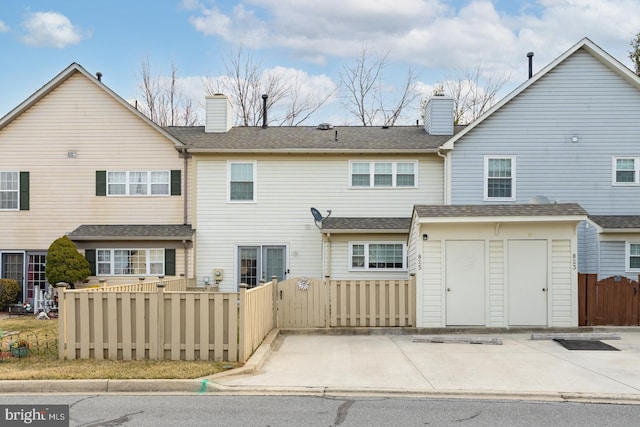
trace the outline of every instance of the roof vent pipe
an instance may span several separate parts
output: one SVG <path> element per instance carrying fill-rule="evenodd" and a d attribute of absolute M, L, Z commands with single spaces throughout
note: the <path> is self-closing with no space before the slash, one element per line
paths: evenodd
<path fill-rule="evenodd" d="M 267 102 L 268 96 L 267 94 L 263 94 L 262 96 L 263 102 L 263 121 L 262 128 L 265 129 L 267 128 Z"/>
<path fill-rule="evenodd" d="M 532 77 L 533 73 L 533 58 L 534 54 L 533 52 L 529 52 L 527 53 L 528 61 L 528 77 L 529 79 Z"/>
<path fill-rule="evenodd" d="M 102 73 L 101 72 L 97 72 L 96 75 L 96 76 L 99 82 L 100 80 L 101 82 L 102 77 Z"/>

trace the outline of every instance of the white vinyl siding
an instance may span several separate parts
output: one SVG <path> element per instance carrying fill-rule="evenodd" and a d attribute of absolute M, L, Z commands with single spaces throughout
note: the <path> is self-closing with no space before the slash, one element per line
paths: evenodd
<path fill-rule="evenodd" d="M 573 283 L 576 279 L 576 271 L 572 270 L 572 244 L 571 240 L 555 239 L 551 241 L 551 282 L 549 289 L 551 300 L 551 321 L 553 326 L 562 327 L 566 327 L 575 326 L 577 319 L 577 286 Z"/>
<path fill-rule="evenodd" d="M 406 270 L 406 248 L 405 244 L 398 242 L 385 242 L 381 243 L 365 242 L 350 242 L 350 270 L 357 270 L 383 271 L 394 270 Z"/>
<path fill-rule="evenodd" d="M 170 195 L 170 171 L 107 171 L 107 196 L 166 196 Z"/>
<path fill-rule="evenodd" d="M 613 175 L 612 179 L 614 185 L 636 185 L 640 184 L 640 175 L 639 171 L 640 167 L 640 158 L 622 157 L 613 157 Z"/>
<path fill-rule="evenodd" d="M 309 210 L 313 206 L 324 213 L 331 208 L 334 216 L 349 217 L 410 217 L 414 204 L 443 204 L 443 170 L 442 159 L 434 154 L 417 155 L 415 160 L 418 191 L 413 188 L 379 188 L 374 191 L 354 191 L 346 185 L 350 181 L 349 155 L 322 156 L 308 155 L 249 155 L 244 158 L 235 155 L 233 161 L 242 162 L 257 161 L 256 179 L 261 189 L 256 203 L 226 203 L 228 159 L 224 154 L 195 154 L 194 159 L 197 188 L 197 197 L 194 204 L 197 210 L 197 223 L 193 225 L 198 231 L 197 269 L 202 276 L 211 274 L 211 268 L 224 268 L 224 279 L 220 284 L 220 291 L 234 291 L 238 286 L 237 267 L 234 255 L 234 246 L 254 246 L 268 244 L 287 244 L 290 249 L 288 257 L 291 278 L 303 276 L 321 278 L 329 271 L 332 279 L 354 279 L 362 277 L 362 271 L 352 272 L 349 268 L 349 241 L 387 241 L 404 242 L 407 236 L 401 234 L 331 235 L 331 255 L 324 258 L 327 270 L 323 270 L 323 239 Z M 376 272 L 376 278 L 405 279 L 409 276 L 405 271 Z M 381 161 L 397 161 L 386 154 Z M 398 163 L 410 163 L 403 157 L 398 157 Z"/>
<path fill-rule="evenodd" d="M 96 252 L 97 276 L 120 275 L 133 275 L 137 276 L 160 275 L 164 274 L 164 249 L 98 249 Z"/>
<path fill-rule="evenodd" d="M 19 206 L 19 183 L 20 181 L 19 172 L 0 172 L 0 210 L 18 210 Z"/>
<path fill-rule="evenodd" d="M 489 297 L 489 326 L 500 327 L 506 326 L 505 293 L 505 242 L 501 240 L 493 240 L 488 243 L 489 253 L 488 287 Z"/>
<path fill-rule="evenodd" d="M 485 156 L 484 162 L 485 166 L 484 179 L 485 183 L 484 198 L 487 201 L 515 201 L 515 156 Z"/>
<path fill-rule="evenodd" d="M 394 188 L 398 187 L 407 188 L 416 188 L 418 180 L 417 175 L 417 162 L 413 161 L 403 161 L 399 162 L 391 161 L 378 161 L 374 162 L 364 161 L 349 161 L 349 167 L 350 175 L 349 188 Z"/>
<path fill-rule="evenodd" d="M 256 184 L 255 180 L 256 174 L 256 162 L 228 162 L 228 201 L 233 202 L 256 202 Z"/>

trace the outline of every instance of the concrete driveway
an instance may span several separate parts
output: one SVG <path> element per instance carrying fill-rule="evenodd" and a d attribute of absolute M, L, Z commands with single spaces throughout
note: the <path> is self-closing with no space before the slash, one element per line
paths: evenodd
<path fill-rule="evenodd" d="M 262 360 L 250 360 L 247 366 L 254 366 L 254 373 L 249 369 L 210 378 L 218 387 L 228 390 L 264 390 L 298 392 L 315 391 L 325 393 L 335 391 L 409 393 L 436 395 L 464 395 L 542 398 L 640 401 L 640 332 L 619 332 L 620 339 L 604 341 L 621 351 L 568 350 L 553 340 L 531 340 L 531 334 L 511 333 L 493 336 L 502 338 L 502 345 L 458 343 L 436 343 L 414 342 L 414 335 L 277 335 L 253 356 Z"/>

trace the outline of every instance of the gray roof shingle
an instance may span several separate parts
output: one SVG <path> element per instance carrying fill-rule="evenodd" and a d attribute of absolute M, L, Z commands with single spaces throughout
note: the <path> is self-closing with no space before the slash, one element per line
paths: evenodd
<path fill-rule="evenodd" d="M 69 238 L 76 241 L 83 240 L 186 240 L 191 241 L 195 230 L 189 225 L 169 225 L 82 225 L 67 235 Z"/>
<path fill-rule="evenodd" d="M 191 126 L 187 127 L 166 127 L 165 130 L 187 145 L 190 152 L 297 152 L 304 153 L 323 152 L 434 152 L 452 136 L 437 136 L 427 134 L 422 126 L 394 126 L 389 128 L 356 126 L 335 127 L 329 130 L 320 130 L 315 127 L 306 126 L 288 127 L 271 127 L 264 129 L 260 127 L 235 127 L 224 133 L 204 133 L 204 126 Z M 456 125 L 454 133 L 464 128 Z"/>
<path fill-rule="evenodd" d="M 640 215 L 590 215 L 589 218 L 593 222 L 604 229 L 628 230 L 633 229 L 640 229 Z"/>
<path fill-rule="evenodd" d="M 587 212 L 577 203 L 553 203 L 549 204 L 522 204 L 488 205 L 417 205 L 414 207 L 416 214 L 420 217 L 483 217 L 516 216 L 586 216 Z"/>
<path fill-rule="evenodd" d="M 322 231 L 330 231 L 334 232 L 343 231 L 391 231 L 408 232 L 410 226 L 411 218 L 397 218 L 351 217 L 327 217 L 322 222 Z"/>

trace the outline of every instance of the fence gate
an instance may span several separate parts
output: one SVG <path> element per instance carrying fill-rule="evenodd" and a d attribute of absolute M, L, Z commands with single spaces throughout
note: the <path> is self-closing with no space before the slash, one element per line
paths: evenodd
<path fill-rule="evenodd" d="M 294 278 L 283 281 L 277 283 L 277 293 L 276 297 L 277 313 L 277 328 L 285 328 L 327 327 L 328 313 L 327 286 L 324 281 L 317 279 Z"/>
<path fill-rule="evenodd" d="M 580 314 L 579 325 L 584 326 L 640 326 L 639 310 L 640 306 L 640 283 L 623 276 L 613 276 L 596 282 L 596 274 L 579 274 L 579 296 Z"/>

